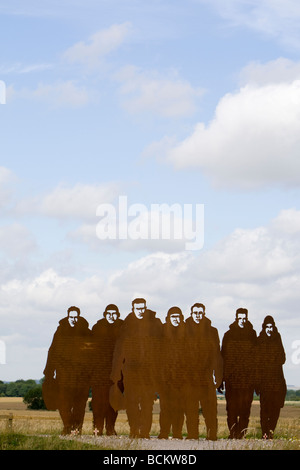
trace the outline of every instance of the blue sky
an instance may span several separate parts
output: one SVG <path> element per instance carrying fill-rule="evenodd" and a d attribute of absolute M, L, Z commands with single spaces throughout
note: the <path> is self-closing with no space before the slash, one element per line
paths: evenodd
<path fill-rule="evenodd" d="M 71 304 L 78 305 L 91 326 L 97 321 L 108 303 L 117 303 L 124 318 L 129 313 L 132 298 L 142 294 L 163 321 L 171 305 L 179 305 L 187 318 L 191 304 L 198 300 L 206 304 L 207 314 L 219 331 L 220 340 L 234 318 L 236 308 L 243 306 L 249 309 L 249 318 L 258 333 L 266 314 L 273 315 L 283 338 L 287 357 L 285 372 L 288 383 L 299 385 L 299 364 L 295 363 L 295 342 L 300 340 L 299 306 L 300 152 L 300 7 L 297 1 L 237 0 L 136 1 L 132 0 L 34 1 L 12 1 L 0 1 L 1 29 L 0 79 L 6 84 L 6 105 L 0 105 L 1 159 L 0 163 L 1 337 L 6 346 L 6 364 L 0 364 L 2 380 L 41 378 L 49 346 L 58 322 Z M 204 204 L 204 247 L 197 251 L 186 250 L 184 244 L 171 240 L 99 240 L 96 235 L 98 205 L 107 204 L 117 207 L 120 194 L 128 197 L 128 205 L 143 204 L 150 211 L 152 204 Z"/>

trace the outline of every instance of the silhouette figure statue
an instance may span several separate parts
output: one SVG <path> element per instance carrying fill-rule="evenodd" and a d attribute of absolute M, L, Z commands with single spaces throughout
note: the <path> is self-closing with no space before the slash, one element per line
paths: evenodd
<path fill-rule="evenodd" d="M 272 316 L 266 316 L 262 325 L 262 330 L 257 339 L 256 356 L 256 393 L 260 395 L 260 415 L 262 434 L 263 438 L 272 439 L 277 423 L 280 414 L 280 410 L 284 405 L 285 398 L 287 389 L 282 367 L 285 362 L 286 358 L 280 335 L 276 327 L 275 322 Z"/>
<path fill-rule="evenodd" d="M 120 318 L 120 313 L 118 307 L 113 304 L 107 305 L 103 314 L 103 318 L 98 321 L 92 328 L 92 333 L 93 347 L 91 360 L 92 368 L 91 380 L 92 396 L 92 403 L 93 421 L 95 432 L 102 435 L 105 422 L 106 435 L 112 435 L 116 434 L 115 427 L 118 411 L 114 410 L 110 404 L 109 399 L 109 395 L 111 384 L 110 376 L 112 368 L 112 360 L 115 343 L 119 335 L 120 329 L 123 322 Z"/>
<path fill-rule="evenodd" d="M 80 316 L 80 309 L 72 305 L 67 312 L 67 316 L 59 321 L 59 325 L 55 333 L 50 347 L 48 353 L 47 363 L 44 371 L 45 379 L 43 393 L 47 407 L 47 400 L 55 393 L 57 406 L 63 423 L 63 434 L 69 434 L 73 429 L 81 433 L 84 418 L 86 403 L 88 398 L 90 385 L 89 384 L 90 375 L 89 364 L 91 341 L 91 333 L 89 329 L 88 323 L 84 318 Z M 52 396 L 50 402 L 54 401 Z"/>
<path fill-rule="evenodd" d="M 161 439 L 167 439 L 172 427 L 172 432 L 173 438 L 182 439 L 182 429 L 184 420 L 185 366 L 185 326 L 183 314 L 180 308 L 174 306 L 168 310 L 166 321 L 163 325 L 162 342 L 160 350 L 160 365 L 159 370 L 160 376 L 158 392 L 160 399 L 160 433 L 158 437 Z"/>
<path fill-rule="evenodd" d="M 186 335 L 187 339 L 186 366 L 187 381 L 186 390 L 186 402 L 185 407 L 187 431 L 189 439 L 198 439 L 199 435 L 198 427 L 199 425 L 199 402 L 200 402 L 207 432 L 207 439 L 213 440 L 217 440 L 217 403 L 216 388 L 221 385 L 223 373 L 222 357 L 220 351 L 220 346 L 219 335 L 217 329 L 211 326 L 211 321 L 205 315 L 205 306 L 200 303 L 196 303 L 191 308 L 191 315 L 186 321 Z"/>
<path fill-rule="evenodd" d="M 162 324 L 153 311 L 147 309 L 145 299 L 141 298 L 133 299 L 132 306 L 132 312 L 128 314 L 124 321 L 120 331 L 120 335 L 116 343 L 113 358 L 111 379 L 116 384 L 123 376 L 125 405 L 130 429 L 130 437 L 134 437 L 149 438 L 152 422 L 152 412 L 155 395 L 157 391 L 157 375 L 159 347 Z"/>
<path fill-rule="evenodd" d="M 248 427 L 251 405 L 253 400 L 255 377 L 255 357 L 256 333 L 248 319 L 248 310 L 244 308 L 240 308 L 236 310 L 236 317 L 235 322 L 231 324 L 228 331 L 224 334 L 221 352 L 223 357 L 225 390 L 228 428 L 230 432 L 229 438 L 234 438 L 239 439 L 245 436 Z M 219 390 L 223 391 L 223 384 Z"/>

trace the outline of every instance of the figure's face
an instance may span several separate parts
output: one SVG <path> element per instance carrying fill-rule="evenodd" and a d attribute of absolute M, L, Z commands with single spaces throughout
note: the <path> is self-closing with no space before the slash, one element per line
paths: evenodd
<path fill-rule="evenodd" d="M 247 320 L 247 315 L 244 313 L 238 313 L 237 317 L 237 321 L 238 325 L 240 328 L 244 328 Z"/>
<path fill-rule="evenodd" d="M 273 324 L 272 323 L 266 324 L 265 330 L 266 334 L 266 335 L 270 337 L 272 335 L 273 331 Z"/>
<path fill-rule="evenodd" d="M 203 318 L 205 314 L 203 308 L 204 307 L 193 307 L 192 313 L 192 317 L 195 323 L 199 324 L 200 322 Z"/>
<path fill-rule="evenodd" d="M 71 327 L 74 327 L 76 324 L 78 320 L 78 312 L 74 311 L 70 311 L 68 317 L 68 321 Z"/>
<path fill-rule="evenodd" d="M 135 315 L 138 319 L 142 319 L 146 310 L 146 304 L 144 303 L 135 303 L 133 306 L 133 311 Z"/>
<path fill-rule="evenodd" d="M 181 318 L 180 314 L 171 314 L 170 317 L 170 323 L 175 327 L 176 327 L 180 324 L 181 320 Z"/>
<path fill-rule="evenodd" d="M 105 317 L 107 321 L 109 324 L 113 324 L 117 319 L 118 318 L 117 313 L 115 310 L 107 310 L 106 313 Z"/>

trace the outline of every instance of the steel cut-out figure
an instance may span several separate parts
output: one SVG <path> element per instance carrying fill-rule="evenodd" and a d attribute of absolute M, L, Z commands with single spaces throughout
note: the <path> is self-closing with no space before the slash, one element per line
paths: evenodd
<path fill-rule="evenodd" d="M 89 366 L 91 342 L 91 334 L 88 323 L 84 318 L 80 316 L 80 308 L 73 306 L 68 309 L 66 317 L 59 321 L 59 325 L 54 335 L 52 343 L 49 349 L 47 361 L 44 373 L 46 382 L 55 384 L 53 391 L 57 396 L 57 405 L 63 424 L 63 434 L 69 434 L 73 431 L 81 433 L 90 385 L 90 370 Z"/>
<path fill-rule="evenodd" d="M 258 337 L 256 351 L 256 393 L 260 395 L 260 415 L 262 434 L 263 439 L 272 439 L 277 423 L 280 414 L 280 410 L 284 405 L 285 398 L 287 389 L 282 367 L 285 362 L 286 358 L 281 338 L 274 321 L 273 316 L 266 316 L 262 325 L 262 330 Z"/>
<path fill-rule="evenodd" d="M 186 351 L 185 336 L 185 326 L 183 314 L 180 308 L 174 306 L 167 311 L 166 322 L 162 326 L 163 331 L 160 352 L 160 364 L 159 369 L 160 377 L 158 390 L 160 401 L 160 433 L 158 437 L 161 439 L 167 439 L 171 431 L 173 438 L 182 439 L 182 431 L 184 420 L 184 397 L 186 381 L 185 371 L 186 369 L 186 360 L 185 355 Z"/>
<path fill-rule="evenodd" d="M 155 315 L 155 313 L 147 308 L 145 299 L 138 298 L 132 301 L 132 312 L 128 314 L 123 323 L 114 351 L 111 379 L 115 384 L 123 377 L 124 389 L 124 396 L 126 407 L 126 411 L 130 428 L 130 437 L 139 438 L 149 438 L 152 422 L 152 411 L 158 384 L 158 359 L 160 339 L 162 324 L 160 320 Z"/>
<path fill-rule="evenodd" d="M 91 358 L 92 370 L 91 377 L 92 399 L 92 405 L 94 432 L 102 436 L 104 425 L 105 423 L 106 435 L 112 435 L 116 434 L 115 427 L 115 423 L 117 418 L 118 412 L 111 407 L 109 400 L 109 393 L 111 385 L 110 375 L 112 368 L 112 360 L 114 348 L 116 341 L 119 336 L 120 329 L 123 322 L 120 318 L 120 313 L 118 307 L 114 304 L 107 305 L 103 314 L 103 318 L 98 321 L 92 328 L 92 334 L 93 348 Z"/>
<path fill-rule="evenodd" d="M 187 377 L 185 410 L 187 431 L 189 439 L 199 439 L 199 402 L 201 407 L 206 427 L 207 435 L 207 439 L 212 440 L 217 440 L 217 401 L 216 390 L 221 384 L 223 375 L 223 363 L 220 351 L 220 344 L 219 335 L 217 329 L 211 326 L 211 321 L 205 316 L 205 306 L 200 303 L 195 303 L 191 308 L 191 315 L 186 321 L 187 352 L 186 353 L 186 371 Z"/>
<path fill-rule="evenodd" d="M 239 308 L 236 312 L 236 317 L 235 322 L 231 324 L 228 331 L 224 334 L 221 351 L 223 358 L 225 391 L 228 427 L 230 432 L 229 438 L 239 439 L 245 436 L 248 426 L 254 391 L 255 379 L 255 357 L 256 333 L 248 319 L 248 310 L 244 308 Z"/>

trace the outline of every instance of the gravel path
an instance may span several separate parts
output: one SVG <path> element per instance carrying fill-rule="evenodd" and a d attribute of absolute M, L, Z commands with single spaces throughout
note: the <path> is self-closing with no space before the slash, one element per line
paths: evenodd
<path fill-rule="evenodd" d="M 182 451 L 201 450 L 270 450 L 274 448 L 278 448 L 279 440 L 270 441 L 266 441 L 258 439 L 247 439 L 239 440 L 219 439 L 216 441 L 208 441 L 205 439 L 193 440 L 181 439 L 159 439 L 155 437 L 151 437 L 150 439 L 131 439 L 125 436 L 104 436 L 96 437 L 88 435 L 81 435 L 83 436 L 74 437 L 64 436 L 63 439 L 75 439 L 104 448 L 114 450 L 151 450 L 155 451 L 160 450 Z"/>

